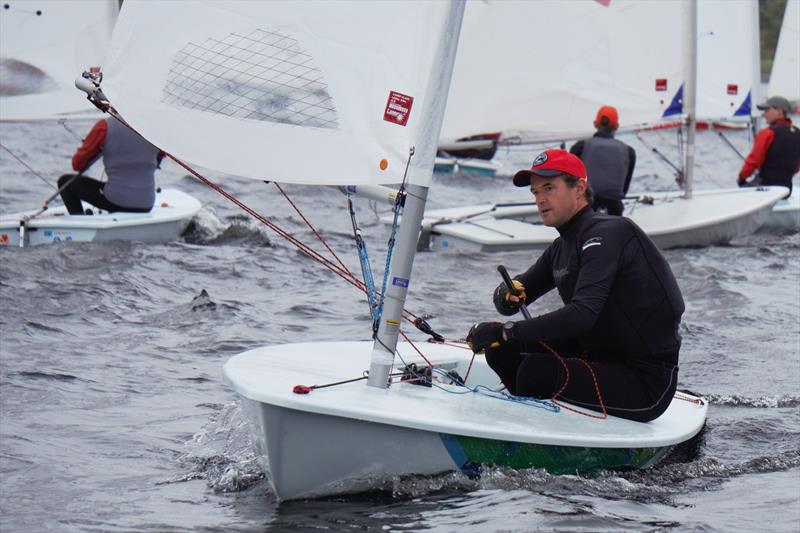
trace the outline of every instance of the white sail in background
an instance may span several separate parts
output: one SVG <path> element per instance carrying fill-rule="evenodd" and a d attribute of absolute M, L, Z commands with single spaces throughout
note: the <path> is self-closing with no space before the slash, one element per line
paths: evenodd
<path fill-rule="evenodd" d="M 697 2 L 698 34 L 697 97 L 696 108 L 697 118 L 710 120 L 740 117 L 749 120 L 756 103 L 750 96 L 761 79 L 756 76 L 760 64 L 758 40 L 757 0 L 702 0 Z"/>
<path fill-rule="evenodd" d="M 592 121 L 599 106 L 606 104 L 618 107 L 622 127 L 658 121 L 668 109 L 682 83 L 682 55 L 681 10 L 684 0 L 666 2 L 623 0 L 600 2 L 593 0 L 514 2 L 474 0 L 468 3 L 442 135 L 443 141 L 478 133 L 502 131 L 508 137 L 514 129 L 525 133 L 525 137 L 560 137 L 579 136 L 593 131 Z"/>
<path fill-rule="evenodd" d="M 118 2 L 114 0 L 7 0 L 0 11 L 0 120 L 30 120 L 53 119 L 81 115 L 99 115 L 98 111 L 74 85 L 75 78 L 90 67 L 101 65 L 118 11 Z"/>
<path fill-rule="evenodd" d="M 425 101 L 429 78 L 433 78 L 435 40 L 441 33 L 449 5 L 445 2 L 306 1 L 299 10 L 296 2 L 172 1 L 156 2 L 127 0 L 121 9 L 104 74 L 103 90 L 119 113 L 150 141 L 186 162 L 222 172 L 250 178 L 323 185 L 400 183 L 411 148 L 419 144 L 411 166 L 428 172 L 410 172 L 408 182 L 425 186 L 430 179 L 438 130 L 427 125 L 426 109 L 437 103 Z M 433 143 L 422 142 L 421 137 L 433 137 Z"/>
<path fill-rule="evenodd" d="M 788 0 L 786 6 L 769 82 L 768 96 L 778 95 L 783 96 L 800 106 L 800 0 Z"/>
<path fill-rule="evenodd" d="M 682 69 L 687 44 L 683 31 L 682 11 L 685 1 L 590 0 L 517 2 L 498 0 L 475 0 L 468 2 L 442 138 L 444 142 L 478 133 L 503 132 L 503 139 L 517 135 L 528 140 L 570 138 L 592 134 L 595 114 L 600 105 L 614 105 L 618 110 L 622 129 L 678 118 L 682 113 L 679 91 L 684 81 Z M 750 117 L 750 94 L 754 84 L 758 31 L 754 21 L 756 0 L 704 0 L 698 3 L 698 68 L 697 117 L 701 119 L 725 119 L 740 115 Z"/>

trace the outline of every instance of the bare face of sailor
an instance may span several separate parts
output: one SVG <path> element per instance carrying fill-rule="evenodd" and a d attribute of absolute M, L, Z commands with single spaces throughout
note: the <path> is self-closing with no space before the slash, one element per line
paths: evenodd
<path fill-rule="evenodd" d="M 569 220 L 579 211 L 588 204 L 585 197 L 586 189 L 586 180 L 580 180 L 572 187 L 568 184 L 563 175 L 552 177 L 546 177 L 536 175 L 532 176 L 530 189 L 535 198 L 542 221 L 547 226 L 558 228 Z"/>

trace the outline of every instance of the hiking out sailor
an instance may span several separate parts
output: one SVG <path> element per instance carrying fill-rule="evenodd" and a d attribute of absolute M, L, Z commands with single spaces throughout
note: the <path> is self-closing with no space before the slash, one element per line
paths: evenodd
<path fill-rule="evenodd" d="M 583 163 L 578 157 L 563 150 L 547 150 L 536 157 L 530 170 L 517 171 L 512 181 L 519 187 L 530 186 L 545 225 L 555 227 L 560 234 L 529 269 L 514 278 L 515 291 L 502 284 L 494 291 L 493 300 L 498 312 L 507 317 L 556 288 L 565 306 L 526 320 L 478 323 L 469 330 L 467 341 L 475 353 L 485 351 L 487 361 L 512 395 L 544 399 L 553 398 L 612 415 L 643 422 L 655 419 L 667 409 L 676 390 L 681 339 L 678 329 L 684 306 L 681 291 L 666 260 L 646 234 L 629 218 L 596 213 L 590 208 L 592 192 Z"/>
<path fill-rule="evenodd" d="M 775 185 L 787 187 L 790 195 L 792 188 L 792 176 L 800 170 L 800 131 L 792 122 L 788 115 L 793 111 L 790 104 L 786 98 L 779 96 L 774 96 L 767 99 L 763 104 L 757 105 L 758 109 L 763 111 L 763 116 L 768 125 L 757 133 L 753 143 L 753 148 L 746 158 L 738 176 L 738 182 L 739 186 L 754 185 Z M 757 169 L 759 173 L 753 183 L 749 183 L 745 180 L 753 174 Z"/>
<path fill-rule="evenodd" d="M 98 208 L 111 212 L 148 212 L 152 209 L 155 199 L 155 182 L 154 175 L 164 154 L 147 141 L 114 118 L 110 117 L 97 121 L 72 158 L 72 167 L 78 174 L 66 174 L 57 179 L 61 197 L 69 213 L 73 215 L 83 214 L 82 200 Z M 82 175 L 101 155 L 107 176 L 106 182 Z"/>
<path fill-rule="evenodd" d="M 587 171 L 594 196 L 592 207 L 595 211 L 604 211 L 612 215 L 622 215 L 624 208 L 622 200 L 628 193 L 636 161 L 636 154 L 633 148 L 613 137 L 619 126 L 618 113 L 616 107 L 603 105 L 599 108 L 594 123 L 596 131 L 593 137 L 580 140 L 571 147 L 570 151 L 581 159 Z"/>

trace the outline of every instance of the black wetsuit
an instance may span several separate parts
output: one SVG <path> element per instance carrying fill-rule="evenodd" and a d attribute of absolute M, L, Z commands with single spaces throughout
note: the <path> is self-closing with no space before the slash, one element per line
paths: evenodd
<path fill-rule="evenodd" d="M 517 277 L 526 289 L 528 304 L 556 287 L 565 305 L 558 310 L 514 324 L 511 341 L 486 351 L 487 360 L 513 395 L 551 399 L 560 390 L 557 398 L 595 410 L 601 410 L 592 373 L 596 379 L 602 400 L 609 414 L 639 421 L 649 421 L 659 416 L 669 405 L 677 386 L 678 358 L 681 341 L 678 326 L 685 307 L 678 285 L 664 257 L 642 230 L 627 218 L 596 214 L 587 206 L 559 229 L 560 236 L 545 251 L 533 266 Z M 495 294 L 495 304 L 501 314 L 510 315 L 516 311 L 501 297 L 499 287 Z M 556 358 L 539 341 L 544 341 L 564 358 Z"/>

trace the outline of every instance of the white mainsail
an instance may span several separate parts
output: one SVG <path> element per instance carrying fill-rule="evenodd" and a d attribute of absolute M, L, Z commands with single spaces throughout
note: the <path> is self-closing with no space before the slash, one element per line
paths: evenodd
<path fill-rule="evenodd" d="M 800 0 L 788 0 L 786 6 L 769 82 L 769 96 L 780 95 L 800 106 Z"/>
<path fill-rule="evenodd" d="M 249 178 L 323 185 L 400 183 L 412 148 L 416 147 L 407 183 L 427 185 L 432 170 L 438 127 L 425 112 L 435 105 L 425 91 L 435 60 L 436 39 L 449 5 L 445 2 L 414 2 L 306 1 L 299 10 L 296 2 L 211 1 L 207 2 L 168 1 L 153 3 L 128 0 L 123 6 L 113 38 L 102 88 L 120 114 L 150 141 L 184 161 L 210 169 Z M 434 135 L 431 148 L 425 138 Z"/>
<path fill-rule="evenodd" d="M 0 120 L 22 121 L 67 118 L 77 115 L 100 115 L 97 111 L 74 86 L 75 77 L 88 68 L 101 65 L 118 11 L 117 0 L 30 0 L 4 2 L 4 8 L 0 10 Z"/>
<path fill-rule="evenodd" d="M 702 0 L 697 3 L 698 34 L 697 39 L 697 118 L 707 120 L 740 118 L 749 120 L 755 110 L 755 105 L 759 100 L 758 87 L 760 83 L 760 57 L 758 15 L 758 0 Z"/>
<path fill-rule="evenodd" d="M 574 0 L 567 2 L 541 0 L 533 2 L 472 1 L 468 3 L 442 135 L 443 141 L 478 133 L 503 131 L 506 138 L 518 131 L 523 138 L 573 138 L 593 131 L 592 121 L 599 106 L 606 104 L 618 106 L 622 128 L 657 121 L 667 112 L 683 81 L 682 58 L 684 44 L 681 34 L 681 0 L 663 2 Z"/>
<path fill-rule="evenodd" d="M 443 142 L 480 133 L 503 132 L 503 138 L 519 137 L 525 140 L 575 138 L 593 133 L 594 114 L 601 105 L 613 105 L 618 108 L 622 130 L 678 117 L 682 112 L 680 92 L 685 78 L 682 70 L 687 44 L 682 16 L 687 0 L 659 1 L 614 0 L 606 3 L 593 0 L 514 2 L 491 0 L 472 0 L 468 4 L 442 135 Z M 725 119 L 740 115 L 748 117 L 758 50 L 753 44 L 758 38 L 756 0 L 704 0 L 698 3 L 698 67 L 697 116 L 702 119 Z"/>

